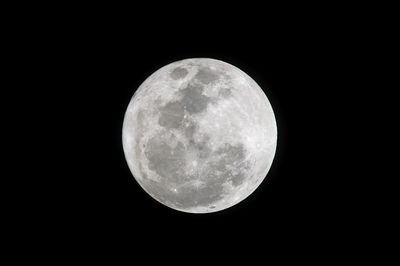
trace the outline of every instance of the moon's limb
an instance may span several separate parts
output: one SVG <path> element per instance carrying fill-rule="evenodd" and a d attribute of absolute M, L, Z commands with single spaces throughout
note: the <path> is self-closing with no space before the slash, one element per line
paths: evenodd
<path fill-rule="evenodd" d="M 161 68 L 144 81 L 134 95 L 126 111 L 123 128 L 123 145 L 126 159 L 132 173 L 142 188 L 154 198 L 165 205 L 181 211 L 196 213 L 215 212 L 235 205 L 253 192 L 263 180 L 269 170 L 275 153 L 277 134 L 276 123 L 272 108 L 266 96 L 259 86 L 246 74 L 237 68 L 227 63 L 212 59 L 197 58 L 178 61 Z"/>

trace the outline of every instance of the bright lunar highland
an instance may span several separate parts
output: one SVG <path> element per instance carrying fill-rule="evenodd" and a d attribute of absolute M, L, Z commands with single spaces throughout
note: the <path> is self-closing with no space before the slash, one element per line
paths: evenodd
<path fill-rule="evenodd" d="M 157 201 L 171 208 L 181 211 L 193 213 L 206 213 L 219 211 L 235 205 L 250 195 L 259 185 L 267 175 L 275 154 L 277 135 L 276 122 L 272 108 L 265 94 L 255 81 L 237 67 L 219 60 L 203 58 L 195 58 L 178 61 L 162 67 L 145 80 L 134 94 L 127 108 L 123 124 L 123 148 L 128 165 L 133 175 L 142 188 Z"/>

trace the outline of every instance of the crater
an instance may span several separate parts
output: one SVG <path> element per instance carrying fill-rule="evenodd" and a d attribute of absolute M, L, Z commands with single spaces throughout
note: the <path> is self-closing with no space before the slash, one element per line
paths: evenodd
<path fill-rule="evenodd" d="M 170 74 L 171 77 L 175 80 L 181 79 L 185 77 L 188 73 L 188 70 L 184 68 L 180 67 L 178 67 L 174 69 Z"/>
<path fill-rule="evenodd" d="M 204 84 L 208 84 L 213 82 L 219 79 L 220 75 L 215 71 L 209 68 L 205 67 L 200 67 L 195 77 L 195 78 Z"/>

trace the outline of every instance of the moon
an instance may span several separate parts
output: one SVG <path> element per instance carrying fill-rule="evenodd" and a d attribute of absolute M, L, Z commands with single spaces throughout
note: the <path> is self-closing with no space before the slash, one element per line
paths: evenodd
<path fill-rule="evenodd" d="M 176 210 L 191 213 L 207 213 L 220 211 L 235 205 L 249 196 L 265 178 L 270 168 L 275 154 L 277 138 L 277 128 L 274 113 L 270 103 L 264 92 L 252 78 L 236 67 L 223 61 L 206 58 L 192 58 L 171 63 L 159 69 L 146 79 L 135 92 L 127 108 L 123 122 L 122 135 L 123 149 L 128 166 L 134 177 L 143 189 L 158 202 Z"/>

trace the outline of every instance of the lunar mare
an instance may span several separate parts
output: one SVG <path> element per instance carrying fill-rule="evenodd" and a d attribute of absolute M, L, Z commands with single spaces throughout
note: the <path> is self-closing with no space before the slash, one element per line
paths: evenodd
<path fill-rule="evenodd" d="M 195 58 L 178 61 L 162 67 L 145 80 L 134 94 L 126 110 L 123 126 L 123 148 L 128 165 L 133 175 L 142 188 L 155 199 L 165 205 L 177 210 L 193 213 L 205 213 L 219 211 L 235 205 L 250 195 L 259 185 L 268 173 L 274 157 L 277 138 L 277 130 L 273 110 L 263 90 L 245 73 L 234 66 L 219 60 L 203 58 Z"/>

